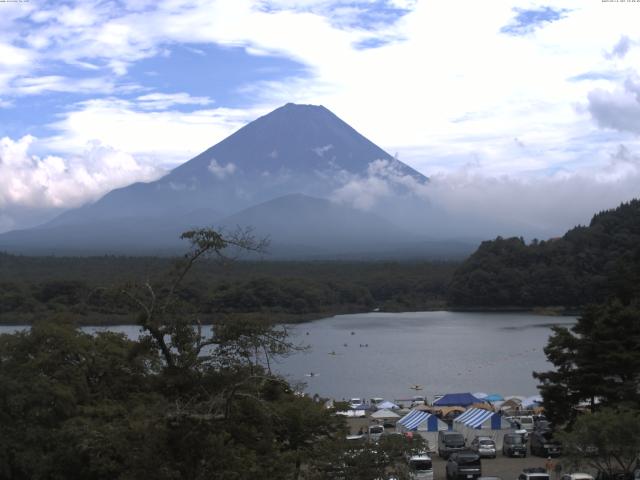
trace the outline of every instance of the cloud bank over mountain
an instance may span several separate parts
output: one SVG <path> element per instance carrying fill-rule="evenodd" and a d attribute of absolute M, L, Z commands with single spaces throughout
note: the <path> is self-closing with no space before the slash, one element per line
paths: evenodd
<path fill-rule="evenodd" d="M 286 102 L 325 104 L 408 165 L 432 179 L 432 191 L 415 193 L 432 204 L 457 206 L 452 191 L 471 206 L 483 203 L 493 213 L 510 204 L 517 209 L 502 216 L 515 220 L 529 211 L 538 226 L 550 214 L 549 231 L 556 231 L 563 211 L 566 229 L 579 217 L 580 204 L 592 206 L 593 200 L 584 190 L 612 189 L 595 209 L 604 208 L 631 192 L 636 173 L 632 167 L 616 167 L 611 175 L 611 158 L 622 144 L 632 159 L 640 152 L 639 70 L 640 46 L 635 5 L 609 2 L 515 0 L 490 2 L 421 2 L 410 0 L 260 0 L 211 0 L 115 2 L 89 1 L 4 3 L 0 18 L 0 138 L 17 145 L 29 137 L 28 161 L 21 161 L 11 184 L 1 183 L 0 229 L 32 225 L 35 218 L 47 218 L 46 208 L 73 208 L 82 201 L 93 201 L 116 186 L 153 179 L 228 136 L 247 122 Z M 368 210 L 388 204 L 401 178 L 380 172 L 344 178 L 335 170 L 334 200 Z M 227 180 L 243 173 L 240 166 L 217 159 L 211 174 Z M 126 167 L 95 166 L 91 152 L 97 144 L 108 153 L 97 154 Z M 575 214 L 562 205 L 547 209 L 547 199 L 563 200 L 563 191 L 571 191 Z M 496 189 L 506 195 L 489 203 L 474 199 L 477 193 Z M 286 182 L 290 171 L 264 171 L 274 184 Z M 524 202 L 538 192 L 546 201 Z M 187 180 L 166 188 L 191 188 Z M 320 155 L 331 155 L 324 145 L 316 145 Z M 50 184 L 69 172 L 59 188 Z M 459 180 L 472 174 L 473 184 Z M 3 163 L 15 154 L 5 151 Z"/>

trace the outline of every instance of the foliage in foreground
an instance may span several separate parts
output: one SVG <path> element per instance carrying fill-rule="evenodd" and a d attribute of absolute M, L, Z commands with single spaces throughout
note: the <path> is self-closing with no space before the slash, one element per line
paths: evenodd
<path fill-rule="evenodd" d="M 593 414 L 585 414 L 579 417 L 573 425 L 571 431 L 559 434 L 559 438 L 563 443 L 564 461 L 575 470 L 585 467 L 604 473 L 608 479 L 622 473 L 626 479 L 638 466 L 638 452 L 640 452 L 640 410 L 606 408 Z"/>
<path fill-rule="evenodd" d="M 176 291 L 196 261 L 208 254 L 222 255 L 230 247 L 259 250 L 262 246 L 246 235 L 226 237 L 208 229 L 184 233 L 192 248 L 159 286 L 146 283 L 128 286 L 124 292 L 131 305 L 139 311 L 140 339 L 136 342 L 114 333 L 85 334 L 63 321 L 36 323 L 30 331 L 0 336 L 0 425 L 0 479 L 194 479 L 297 478 L 303 453 L 311 449 L 314 439 L 330 437 L 343 431 L 340 421 L 320 404 L 296 395 L 287 383 L 271 373 L 264 359 L 289 352 L 285 332 L 263 325 L 219 323 L 206 336 L 200 328 L 197 315 L 184 315 Z"/>
<path fill-rule="evenodd" d="M 295 478 L 297 462 L 318 438 L 330 438 L 342 431 L 340 421 L 320 404 L 295 394 L 285 382 L 258 367 L 228 342 L 215 359 L 188 367 L 168 367 L 149 341 L 134 342 L 114 333 L 85 334 L 70 325 L 58 322 L 37 324 L 29 331 L 0 337 L 0 422 L 0 479 L 76 479 L 155 478 L 161 479 L 208 478 Z"/>
<path fill-rule="evenodd" d="M 258 251 L 262 246 L 246 235 L 224 237 L 210 229 L 184 233 L 192 248 L 160 284 L 143 283 L 127 286 L 122 293 L 137 312 L 142 335 L 135 341 L 114 333 L 86 334 L 62 318 L 35 323 L 30 330 L 0 337 L 0 480 L 82 480 L 145 479 L 172 480 L 281 478 L 286 479 L 365 479 L 374 470 L 383 475 L 405 464 L 397 460 L 418 444 L 401 438 L 399 443 L 383 441 L 377 448 L 365 443 L 355 449 L 345 442 L 345 422 L 320 402 L 299 395 L 282 379 L 269 370 L 272 357 L 289 354 L 294 348 L 287 340 L 286 331 L 261 322 L 218 321 L 208 334 L 201 328 L 197 309 L 185 309 L 179 286 L 197 261 L 209 254 L 224 255 L 230 246 Z"/>
<path fill-rule="evenodd" d="M 543 398 L 546 415 L 557 425 L 571 424 L 576 417 L 580 404 L 591 411 L 607 406 L 621 408 L 640 409 L 640 303 L 633 301 L 626 305 L 618 300 L 613 300 L 605 304 L 589 307 L 575 325 L 570 328 L 555 326 L 545 350 L 548 359 L 556 368 L 551 371 L 533 373 L 541 383 L 540 388 Z"/>

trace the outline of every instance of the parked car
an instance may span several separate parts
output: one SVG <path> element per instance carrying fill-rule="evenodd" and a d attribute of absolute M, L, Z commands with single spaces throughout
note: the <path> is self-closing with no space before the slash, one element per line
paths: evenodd
<path fill-rule="evenodd" d="M 503 440 L 503 444 L 502 451 L 503 455 L 509 457 L 518 456 L 527 457 L 527 446 L 522 435 L 518 433 L 510 433 L 504 435 Z"/>
<path fill-rule="evenodd" d="M 381 425 L 373 425 L 368 427 L 368 436 L 369 440 L 374 442 L 378 442 L 385 431 L 384 427 Z"/>
<path fill-rule="evenodd" d="M 496 458 L 496 445 L 493 439 L 489 437 L 485 436 L 476 436 L 473 440 L 470 445 L 470 449 L 478 453 L 480 457 Z"/>
<path fill-rule="evenodd" d="M 465 441 L 464 437 L 461 433 L 453 431 L 438 431 L 438 455 L 442 458 L 447 459 L 451 454 L 465 449 Z"/>
<path fill-rule="evenodd" d="M 411 456 L 408 458 L 409 478 L 418 480 L 433 480 L 433 466 L 431 457 L 425 454 Z"/>
<path fill-rule="evenodd" d="M 515 418 L 520 427 L 520 429 L 523 429 L 529 431 L 529 432 L 534 430 L 535 423 L 534 422 L 534 417 L 532 416 L 520 416 Z"/>
<path fill-rule="evenodd" d="M 518 476 L 518 480 L 550 480 L 549 474 L 547 472 L 545 468 L 539 467 L 533 467 L 531 468 L 527 468 L 523 469 L 522 473 Z"/>
<path fill-rule="evenodd" d="M 573 473 L 569 474 L 566 474 L 562 475 L 561 480 L 594 480 L 594 478 L 592 475 L 585 473 Z"/>
<path fill-rule="evenodd" d="M 529 440 L 530 444 L 531 454 L 543 457 L 558 456 L 562 453 L 562 448 L 561 444 L 558 440 L 554 439 L 552 430 L 536 430 L 531 433 Z"/>
<path fill-rule="evenodd" d="M 481 468 L 481 463 L 480 456 L 475 452 L 471 450 L 463 450 L 451 454 L 448 459 L 446 467 L 446 474 L 447 480 L 465 480 L 478 478 L 482 475 Z"/>
<path fill-rule="evenodd" d="M 426 403 L 426 398 L 423 396 L 414 396 L 412 399 L 411 403 L 411 407 L 414 407 L 427 404 Z"/>

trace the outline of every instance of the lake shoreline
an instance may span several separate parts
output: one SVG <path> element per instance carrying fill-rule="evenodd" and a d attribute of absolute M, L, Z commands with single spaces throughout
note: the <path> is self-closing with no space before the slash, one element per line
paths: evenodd
<path fill-rule="evenodd" d="M 376 310 L 351 308 L 343 309 L 334 309 L 325 311 L 300 314 L 288 313 L 258 312 L 209 315 L 201 316 L 200 321 L 202 325 L 213 325 L 220 319 L 226 320 L 230 319 L 262 321 L 273 324 L 295 325 L 309 323 L 337 316 L 368 313 L 395 314 L 408 314 L 424 312 L 495 313 L 519 313 L 555 317 L 580 316 L 582 312 L 580 309 L 557 306 L 535 307 L 465 307 L 442 305 L 434 305 L 413 310 L 394 309 Z M 81 327 L 99 327 L 135 325 L 135 315 L 111 315 L 105 316 L 68 313 L 66 318 Z M 43 319 L 49 319 L 61 313 L 43 315 L 41 318 L 32 318 L 38 316 L 33 314 L 0 319 L 0 326 L 29 326 Z"/>

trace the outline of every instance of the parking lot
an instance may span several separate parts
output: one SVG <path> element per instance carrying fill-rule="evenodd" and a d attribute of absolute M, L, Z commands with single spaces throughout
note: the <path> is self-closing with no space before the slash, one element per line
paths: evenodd
<path fill-rule="evenodd" d="M 527 456 L 526 458 L 516 457 L 515 458 L 503 457 L 500 453 L 495 459 L 485 458 L 481 460 L 483 476 L 496 476 L 500 477 L 504 480 L 516 480 L 524 468 L 531 467 L 544 467 L 547 459 L 533 456 Z M 434 480 L 446 480 L 445 467 L 447 462 L 436 455 L 432 456 L 434 472 Z M 561 459 L 553 459 L 557 462 Z"/>

